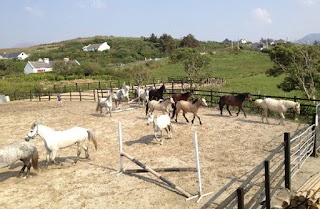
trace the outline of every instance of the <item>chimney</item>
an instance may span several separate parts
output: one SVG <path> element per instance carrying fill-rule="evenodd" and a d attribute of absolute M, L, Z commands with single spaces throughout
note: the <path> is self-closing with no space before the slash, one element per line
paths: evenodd
<path fill-rule="evenodd" d="M 48 64 L 49 64 L 49 58 L 44 58 L 44 62 Z"/>

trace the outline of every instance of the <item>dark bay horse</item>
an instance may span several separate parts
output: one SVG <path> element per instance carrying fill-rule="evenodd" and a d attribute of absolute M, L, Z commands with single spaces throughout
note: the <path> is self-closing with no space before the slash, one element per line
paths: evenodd
<path fill-rule="evenodd" d="M 154 100 L 158 100 L 163 99 L 163 93 L 167 91 L 166 90 L 164 83 L 159 89 L 153 89 L 149 91 L 149 101 Z"/>
<path fill-rule="evenodd" d="M 218 103 L 219 105 L 220 110 L 220 114 L 222 115 L 222 111 L 225 104 L 226 106 L 226 107 L 231 117 L 231 115 L 232 115 L 229 109 L 229 105 L 233 106 L 237 106 L 239 109 L 237 113 L 237 117 L 240 112 L 240 110 L 242 110 L 244 114 L 245 118 L 246 116 L 246 114 L 243 108 L 242 107 L 244 100 L 247 100 L 252 101 L 251 96 L 249 93 L 242 93 L 244 94 L 239 94 L 235 96 L 233 95 L 231 95 L 221 96 Z"/>
<path fill-rule="evenodd" d="M 185 100 L 183 101 L 188 101 L 190 97 L 191 98 L 194 98 L 194 96 L 192 92 L 187 92 L 185 93 L 177 93 L 173 94 L 172 99 L 173 97 L 174 103 L 173 105 L 172 103 L 172 108 L 174 109 L 178 101 Z M 173 113 L 172 118 L 174 118 L 174 114 Z"/>

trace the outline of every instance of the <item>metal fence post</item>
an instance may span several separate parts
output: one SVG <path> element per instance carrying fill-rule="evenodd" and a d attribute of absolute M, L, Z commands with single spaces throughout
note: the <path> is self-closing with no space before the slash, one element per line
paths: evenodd
<path fill-rule="evenodd" d="M 317 128 L 316 123 L 317 125 L 316 121 L 317 119 L 316 114 L 313 114 L 313 123 L 311 124 L 314 124 L 314 128 L 313 126 L 312 130 L 314 133 L 314 138 L 313 142 L 314 140 L 313 148 L 313 152 L 311 156 L 313 157 L 317 157 L 316 151 L 317 149 L 317 135 L 316 131 L 317 133 Z"/>
<path fill-rule="evenodd" d="M 238 209 L 244 209 L 244 189 L 241 187 L 240 186 L 237 190 L 238 202 Z"/>
<path fill-rule="evenodd" d="M 271 209 L 271 203 L 270 186 L 270 164 L 268 160 L 266 160 L 264 161 L 265 173 L 265 194 L 266 198 L 265 203 L 267 205 L 265 205 L 267 209 Z"/>
<path fill-rule="evenodd" d="M 285 187 L 290 190 L 291 190 L 291 170 L 290 153 L 290 133 L 286 132 L 285 134 L 284 132 L 284 142 L 285 146 L 284 150 L 285 150 L 284 154 L 285 160 Z"/>

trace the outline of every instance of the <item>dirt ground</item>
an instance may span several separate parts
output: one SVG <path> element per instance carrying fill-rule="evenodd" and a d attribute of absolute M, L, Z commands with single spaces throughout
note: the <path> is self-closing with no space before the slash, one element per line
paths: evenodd
<path fill-rule="evenodd" d="M 71 163 L 76 155 L 76 146 L 63 149 L 59 151 L 56 159 L 64 164 L 59 166 L 50 164 L 48 169 L 44 169 L 45 153 L 43 141 L 37 136 L 32 142 L 37 146 L 39 153 L 41 170 L 38 174 L 31 168 L 31 177 L 27 179 L 19 178 L 19 173 L 22 163 L 17 162 L 8 168 L 0 168 L 0 207 L 9 209 L 14 208 L 57 208 L 61 209 L 80 208 L 190 208 L 200 208 L 232 180 L 244 178 L 257 165 L 276 147 L 283 141 L 283 132 L 289 132 L 293 134 L 307 125 L 297 122 L 287 121 L 285 126 L 278 125 L 278 119 L 270 119 L 271 124 L 264 124 L 258 115 L 248 115 L 246 119 L 242 113 L 238 117 L 234 116 L 230 117 L 225 110 L 223 117 L 217 109 L 200 107 L 199 114 L 204 125 L 201 125 L 196 118 L 194 125 L 187 124 L 180 113 L 177 123 L 173 122 L 173 139 L 166 139 L 162 146 L 153 137 L 152 126 L 146 126 L 145 109 L 141 107 L 136 109 L 113 113 L 111 117 L 105 115 L 101 116 L 95 112 L 96 102 L 76 102 L 64 101 L 64 107 L 58 107 L 55 101 L 40 102 L 18 101 L 0 105 L 1 122 L 0 120 L 1 136 L 0 146 L 4 146 L 14 142 L 23 140 L 29 130 L 32 123 L 37 122 L 59 130 L 63 130 L 76 126 L 93 129 L 98 143 L 98 149 L 95 151 L 93 144 L 89 144 L 91 160 L 85 160 L 83 151 L 80 160 L 77 164 Z M 200 162 L 201 168 L 203 193 L 213 192 L 213 194 L 202 198 L 200 202 L 196 203 L 196 198 L 187 202 L 183 196 L 150 173 L 128 174 L 117 175 L 113 172 L 119 171 L 118 121 L 122 123 L 123 150 L 142 162 L 153 168 L 184 167 L 195 167 L 193 135 L 196 131 L 198 135 Z M 172 172 L 160 174 L 191 194 L 197 194 L 197 176 L 195 172 Z M 309 159 L 303 169 L 293 178 L 293 189 L 298 187 L 317 171 L 312 165 L 320 163 L 318 159 Z M 213 203 L 209 208 L 214 208 L 232 192 L 237 188 L 241 181 L 234 181 Z M 128 169 L 140 168 L 128 159 L 124 159 L 124 166 Z M 186 115 L 191 119 L 191 113 Z"/>

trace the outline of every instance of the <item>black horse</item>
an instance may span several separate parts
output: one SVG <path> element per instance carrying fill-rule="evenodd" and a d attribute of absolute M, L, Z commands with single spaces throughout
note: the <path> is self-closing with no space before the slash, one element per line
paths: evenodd
<path fill-rule="evenodd" d="M 153 89 L 149 91 L 149 101 L 154 100 L 158 100 L 163 99 L 163 93 L 167 91 L 166 90 L 164 83 L 159 89 Z"/>
<path fill-rule="evenodd" d="M 251 96 L 249 93 L 242 93 L 244 94 L 239 94 L 235 96 L 233 95 L 221 96 L 218 103 L 219 104 L 220 112 L 221 116 L 222 114 L 222 110 L 225 104 L 230 116 L 232 115 L 229 109 L 229 105 L 236 106 L 240 109 L 238 110 L 237 115 L 237 117 L 240 112 L 240 110 L 242 110 L 244 114 L 245 118 L 246 116 L 246 114 L 243 108 L 242 107 L 244 100 L 247 100 L 252 101 Z"/>

